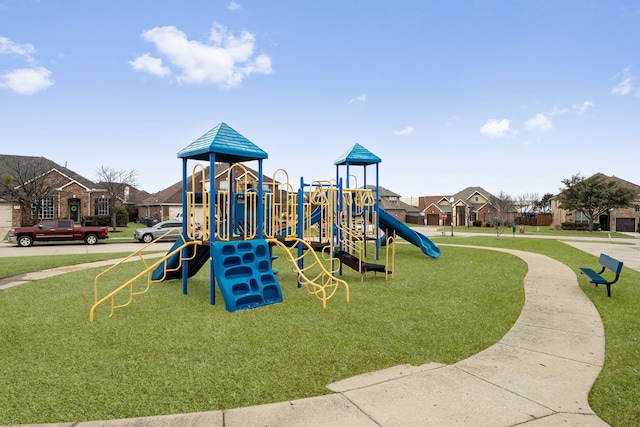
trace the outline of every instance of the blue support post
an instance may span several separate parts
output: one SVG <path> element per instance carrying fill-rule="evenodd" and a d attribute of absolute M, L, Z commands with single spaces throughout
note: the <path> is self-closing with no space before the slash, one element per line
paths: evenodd
<path fill-rule="evenodd" d="M 210 163 L 209 171 L 210 201 L 209 223 L 210 233 L 209 251 L 210 255 L 209 263 L 210 267 L 210 305 L 215 305 L 215 269 L 213 260 L 214 254 L 214 247 L 216 224 L 215 213 L 216 209 L 217 197 L 215 185 L 215 153 L 209 153 L 209 165 Z"/>
<path fill-rule="evenodd" d="M 297 231 L 297 238 L 302 239 L 304 235 L 303 225 L 304 213 L 303 204 L 304 206 L 304 180 L 301 176 L 300 181 L 300 187 L 298 193 L 298 220 L 296 225 Z M 302 256 L 303 251 L 301 242 L 297 245 L 298 253 L 298 266 L 301 271 L 304 267 Z M 298 277 L 298 288 L 301 288 L 302 284 L 301 285 L 300 277 Z"/>
<path fill-rule="evenodd" d="M 380 215 L 379 196 L 379 167 L 377 162 L 376 164 L 376 177 L 375 200 L 376 222 L 375 226 L 376 230 L 376 259 L 379 259 L 380 253 L 379 219 Z"/>
<path fill-rule="evenodd" d="M 182 166 L 182 223 L 182 232 L 185 237 L 187 236 L 187 191 L 188 185 L 187 163 L 188 159 L 183 157 Z M 186 247 L 182 249 L 182 280 L 183 294 L 187 294 L 188 290 L 188 262 L 184 260 L 188 257 L 188 252 Z"/>
<path fill-rule="evenodd" d="M 263 169 L 262 160 L 258 159 L 258 170 L 258 195 L 257 218 L 257 228 L 258 226 L 257 235 L 258 240 L 264 238 L 264 203 L 263 180 Z"/>

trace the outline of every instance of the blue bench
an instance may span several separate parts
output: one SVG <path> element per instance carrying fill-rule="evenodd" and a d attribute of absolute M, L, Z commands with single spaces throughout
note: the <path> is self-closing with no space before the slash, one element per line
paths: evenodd
<path fill-rule="evenodd" d="M 606 285 L 608 297 L 611 297 L 611 285 L 617 281 L 621 272 L 623 262 L 617 260 L 603 253 L 599 258 L 599 263 L 603 268 L 598 272 L 595 271 L 589 268 L 580 268 L 581 273 L 588 277 L 591 283 L 595 283 L 596 287 L 600 284 Z M 608 280 L 601 275 L 608 269 L 616 276 L 613 280 Z"/>

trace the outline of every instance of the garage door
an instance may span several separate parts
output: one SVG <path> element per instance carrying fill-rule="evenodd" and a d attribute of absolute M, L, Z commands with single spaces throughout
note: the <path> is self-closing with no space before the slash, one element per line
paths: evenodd
<path fill-rule="evenodd" d="M 439 214 L 427 214 L 426 217 L 426 221 L 427 221 L 426 225 L 438 226 L 440 217 Z"/>
<path fill-rule="evenodd" d="M 635 232 L 635 218 L 617 218 L 616 221 L 616 231 L 621 232 Z"/>
<path fill-rule="evenodd" d="M 11 204 L 7 203 L 0 203 L 0 227 L 11 227 L 12 225 L 12 208 Z"/>

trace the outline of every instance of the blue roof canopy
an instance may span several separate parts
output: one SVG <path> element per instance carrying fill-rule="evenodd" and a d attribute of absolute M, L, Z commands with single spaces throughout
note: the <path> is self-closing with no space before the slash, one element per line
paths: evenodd
<path fill-rule="evenodd" d="M 216 162 L 236 163 L 255 160 L 259 160 L 268 158 L 268 154 L 246 138 L 222 121 L 218 125 L 178 152 L 178 158 L 184 158 L 205 161 L 209 161 L 211 153 L 215 154 L 215 158 Z"/>
<path fill-rule="evenodd" d="M 357 143 L 352 147 L 339 158 L 334 162 L 334 165 L 344 165 L 348 164 L 353 165 L 368 165 L 380 163 L 381 159 L 359 144 Z"/>

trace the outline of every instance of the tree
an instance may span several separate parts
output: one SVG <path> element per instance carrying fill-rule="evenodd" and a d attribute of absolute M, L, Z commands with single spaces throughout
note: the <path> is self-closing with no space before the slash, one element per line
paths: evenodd
<path fill-rule="evenodd" d="M 96 173 L 101 186 L 109 193 L 111 202 L 109 211 L 111 216 L 112 225 L 112 229 L 115 233 L 117 227 L 115 203 L 118 198 L 125 203 L 128 201 L 129 187 L 134 187 L 136 184 L 137 171 L 133 170 L 129 171 L 125 170 L 119 170 L 102 165 L 98 169 Z"/>
<path fill-rule="evenodd" d="M 560 208 L 567 210 L 580 211 L 585 215 L 588 221 L 588 230 L 592 231 L 595 221 L 603 214 L 607 213 L 610 209 L 630 207 L 637 196 L 634 190 L 621 185 L 619 181 L 601 174 L 596 174 L 588 178 L 582 176 L 577 174 L 568 179 L 561 180 L 565 187 L 557 197 Z"/>
<path fill-rule="evenodd" d="M 551 213 L 551 200 L 553 199 L 554 195 L 550 193 L 546 193 L 536 204 L 536 210 L 541 213 Z"/>
<path fill-rule="evenodd" d="M 67 179 L 56 169 L 56 165 L 43 157 L 35 157 L 21 156 L 17 159 L 14 155 L 10 160 L 7 156 L 0 164 L 0 198 L 20 204 L 23 213 L 32 212 L 32 217 L 22 217 L 21 221 L 38 223 L 43 216 L 43 210 L 53 209 L 53 204 L 56 197 L 62 193 L 61 186 Z"/>
<path fill-rule="evenodd" d="M 513 198 L 501 190 L 497 196 L 492 196 L 489 201 L 496 211 L 496 215 L 494 219 L 494 224 L 496 231 L 496 239 L 499 239 L 500 235 L 505 231 L 505 226 L 509 226 L 513 219 L 513 214 L 516 210 Z"/>

